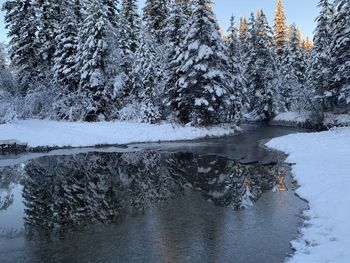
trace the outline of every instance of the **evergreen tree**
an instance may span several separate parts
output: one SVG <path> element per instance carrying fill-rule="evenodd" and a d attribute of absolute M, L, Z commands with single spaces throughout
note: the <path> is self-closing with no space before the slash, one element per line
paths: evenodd
<path fill-rule="evenodd" d="M 56 82 L 60 85 L 68 87 L 71 92 L 77 91 L 77 84 L 78 78 L 77 73 L 77 57 L 76 57 L 78 46 L 78 30 L 79 26 L 77 18 L 75 15 L 74 9 L 75 5 L 71 4 L 71 1 L 63 0 L 61 4 L 61 11 L 63 18 L 60 22 L 58 28 L 56 38 L 57 47 L 54 56 L 54 74 Z"/>
<path fill-rule="evenodd" d="M 140 103 L 142 120 L 146 122 L 154 123 L 160 120 L 161 115 L 159 107 L 160 103 L 159 102 L 160 97 L 159 94 L 159 87 L 161 75 L 161 66 L 159 56 L 158 58 L 159 50 L 157 49 L 158 45 L 144 26 L 141 31 L 141 42 L 136 54 L 135 64 L 134 67 L 133 74 L 135 77 L 135 81 L 134 85 L 137 92 Z"/>
<path fill-rule="evenodd" d="M 119 2 L 118 0 L 103 0 L 104 5 L 107 7 L 107 15 L 108 19 L 112 26 L 112 28 L 117 29 L 119 22 L 119 12 L 118 8 Z"/>
<path fill-rule="evenodd" d="M 239 33 L 237 28 L 235 25 L 235 20 L 234 16 L 231 16 L 230 22 L 230 26 L 228 30 L 227 41 L 228 50 L 231 55 L 237 57 L 240 55 L 240 50 L 239 41 L 238 36 L 239 38 Z M 235 59 L 233 60 L 237 60 L 236 63 L 240 62 L 239 61 L 239 59 Z"/>
<path fill-rule="evenodd" d="M 276 51 L 277 55 L 282 55 L 284 47 L 286 42 L 287 36 L 287 32 L 286 19 L 283 5 L 282 0 L 278 0 L 278 3 L 274 21 L 275 21 L 274 27 L 275 31 L 275 37 L 274 35 L 275 41 Z"/>
<path fill-rule="evenodd" d="M 242 74 L 241 60 L 240 51 L 240 45 L 238 33 L 239 33 L 237 28 L 235 25 L 234 17 L 232 15 L 230 22 L 230 26 L 228 30 L 227 48 L 230 61 L 230 71 L 233 78 L 233 84 L 231 94 L 231 103 L 229 103 L 232 107 L 229 116 L 229 120 L 237 123 L 240 119 L 244 101 L 247 106 L 248 104 L 248 100 L 247 93 L 244 80 Z"/>
<path fill-rule="evenodd" d="M 173 97 L 171 98 L 172 106 L 176 116 L 181 123 L 191 123 L 195 125 L 201 125 L 205 126 L 220 122 L 220 113 L 225 107 L 224 102 L 232 83 L 229 68 L 229 60 L 226 54 L 226 48 L 219 32 L 215 17 L 211 8 L 211 2 L 207 0 L 197 0 L 190 21 L 189 29 L 183 44 L 184 50 L 176 59 L 181 62 L 178 72 L 181 76 L 174 87 L 168 91 Z"/>
<path fill-rule="evenodd" d="M 240 19 L 239 31 L 239 35 L 240 49 L 241 57 L 244 58 L 245 56 L 248 52 L 247 48 L 248 44 L 247 45 L 248 27 L 248 22 L 246 18 L 242 17 Z M 244 63 L 243 59 L 242 61 L 242 63 Z"/>
<path fill-rule="evenodd" d="M 114 86 L 115 79 L 118 73 L 120 73 L 120 62 L 121 58 L 120 51 L 120 15 L 119 4 L 119 0 L 102 0 L 107 9 L 107 17 L 109 24 L 110 28 L 109 29 L 107 43 L 108 41 L 108 56 L 106 60 L 106 64 L 107 66 L 106 71 L 108 78 L 107 82 L 110 87 Z"/>
<path fill-rule="evenodd" d="M 12 94 L 10 95 L 17 95 L 16 92 L 16 88 L 12 73 L 11 72 L 8 66 L 7 57 L 7 52 L 4 44 L 0 43 L 0 94 L 1 92 L 2 91 L 6 91 L 10 93 Z"/>
<path fill-rule="evenodd" d="M 312 50 L 313 44 L 312 40 L 308 37 L 306 37 L 305 42 L 304 49 L 307 54 L 310 54 L 311 50 Z"/>
<path fill-rule="evenodd" d="M 240 19 L 239 32 L 240 37 L 246 37 L 248 29 L 248 23 L 246 18 L 245 17 L 241 17 Z"/>
<path fill-rule="evenodd" d="M 327 96 L 331 94 L 330 86 L 331 82 L 330 61 L 330 47 L 332 39 L 332 35 L 331 24 L 334 13 L 334 8 L 332 4 L 330 4 L 328 0 L 320 0 L 318 6 L 321 9 L 318 18 L 316 19 L 317 25 L 314 34 L 314 45 L 312 50 L 310 67 L 308 71 L 308 88 L 312 90 L 316 98 L 315 99 L 319 102 L 322 107 L 321 110 L 324 111 L 329 110 L 332 103 L 329 100 L 329 96 Z"/>
<path fill-rule="evenodd" d="M 281 97 L 284 111 L 297 110 L 301 110 L 301 109 L 305 103 L 304 99 L 306 95 L 305 87 L 306 75 L 306 70 L 307 66 L 304 54 L 304 50 L 301 46 L 300 40 L 298 36 L 298 30 L 294 23 L 291 27 L 290 40 L 286 45 L 282 56 L 281 65 L 281 74 L 283 79 L 283 83 L 281 86 Z"/>
<path fill-rule="evenodd" d="M 16 69 L 19 86 L 21 95 L 25 95 L 29 87 L 33 85 L 39 74 L 38 69 L 38 62 L 37 58 L 38 52 L 38 48 L 36 38 L 37 29 L 34 6 L 32 0 L 25 0 L 21 1 L 13 0 L 8 0 L 3 4 L 3 9 L 5 12 L 5 18 L 6 26 L 10 40 L 10 56 L 12 64 Z"/>
<path fill-rule="evenodd" d="M 36 12 L 38 27 L 37 33 L 39 63 L 40 77 L 44 79 L 45 78 L 49 77 L 50 72 L 53 65 L 53 59 L 55 51 L 56 43 L 55 39 L 56 31 L 59 22 L 61 18 L 60 9 L 61 11 L 60 5 L 61 5 L 60 1 L 56 0 L 40 0 L 36 2 Z"/>
<path fill-rule="evenodd" d="M 176 91 L 173 88 L 180 77 L 178 70 L 181 65 L 181 61 L 177 59 L 178 57 L 184 50 L 182 43 L 188 31 L 187 29 L 188 21 L 190 17 L 189 7 L 189 3 L 186 1 L 172 1 L 169 10 L 169 15 L 167 23 L 166 38 L 166 43 L 165 47 L 166 51 L 165 85 L 165 98 L 164 102 L 168 107 L 172 102 L 172 98 L 177 95 L 171 93 Z"/>
<path fill-rule="evenodd" d="M 83 15 L 82 14 L 82 9 L 81 11 L 82 6 L 81 1 L 84 1 L 82 0 L 73 0 L 74 4 L 72 3 L 74 7 L 73 11 L 75 15 L 75 17 L 76 17 L 79 24 L 82 22 Z"/>
<path fill-rule="evenodd" d="M 305 56 L 305 52 L 301 46 L 301 43 L 298 32 L 298 28 L 294 25 L 293 26 L 291 37 L 290 44 L 294 58 L 294 66 L 295 74 L 297 78 L 298 84 L 300 87 L 304 87 L 306 80 L 307 61 Z"/>
<path fill-rule="evenodd" d="M 255 113 L 257 118 L 262 119 L 270 119 L 274 116 L 273 109 L 273 102 L 276 74 L 276 67 L 275 56 L 272 44 L 273 42 L 272 31 L 268 24 L 265 14 L 259 10 L 256 19 L 252 13 L 249 23 L 248 38 L 248 45 L 249 55 L 245 58 L 247 61 L 244 75 L 247 82 L 248 89 L 250 96 L 251 106 L 250 104 L 251 111 Z"/>
<path fill-rule="evenodd" d="M 296 36 L 298 44 L 299 47 L 302 48 L 302 39 L 303 41 L 302 36 L 301 30 L 298 26 L 296 29 Z"/>
<path fill-rule="evenodd" d="M 336 102 L 335 101 L 336 106 L 340 106 L 350 103 L 350 48 L 349 50 L 350 42 L 350 0 L 338 0 L 336 3 L 336 13 L 332 22 L 334 24 L 330 55 L 331 59 L 332 91 L 333 89 L 332 96 L 335 98 Z"/>
<path fill-rule="evenodd" d="M 85 99 L 83 103 L 83 108 L 84 114 L 82 118 L 87 121 L 93 121 L 106 119 L 109 116 L 106 116 L 107 108 L 113 106 L 108 104 L 110 101 L 111 92 L 107 87 L 108 77 L 106 74 L 106 62 L 108 55 L 108 36 L 111 26 L 108 19 L 108 10 L 106 6 L 102 4 L 97 0 L 87 0 L 85 3 L 88 16 L 84 20 L 81 29 L 78 45 L 79 51 L 78 55 L 80 60 L 81 68 L 81 72 L 79 84 L 80 91 Z"/>
<path fill-rule="evenodd" d="M 166 23 L 168 15 L 169 1 L 170 0 L 146 0 L 145 6 L 143 10 L 143 21 L 145 21 L 147 28 L 148 26 L 148 31 L 157 39 L 158 43 L 162 44 L 164 43 L 165 35 Z"/>
<path fill-rule="evenodd" d="M 125 52 L 134 53 L 137 49 L 139 40 L 140 22 L 140 18 L 138 12 L 137 0 L 123 0 L 122 4 L 121 19 L 121 44 L 124 50 L 128 50 Z"/>
<path fill-rule="evenodd" d="M 182 1 L 172 1 L 169 10 L 169 15 L 166 24 L 167 25 L 165 38 L 166 38 L 165 48 L 166 48 L 167 54 L 168 60 L 176 53 L 176 49 L 179 48 L 186 33 L 187 33 L 186 26 L 191 14 L 189 2 L 185 1 L 181 2 Z"/>
<path fill-rule="evenodd" d="M 117 77 L 114 88 L 114 94 L 124 100 L 124 104 L 127 104 L 132 99 L 132 85 L 133 87 L 132 67 L 135 57 L 136 50 L 137 50 L 139 45 L 140 23 L 140 18 L 138 14 L 137 0 L 123 0 L 122 3 L 121 15 L 120 36 L 120 45 L 121 53 L 120 73 Z"/>
<path fill-rule="evenodd" d="M 192 10 L 193 12 L 194 1 L 192 0 L 173 0 L 176 2 L 174 3 L 179 3 L 181 5 L 183 14 L 188 17 L 191 16 Z"/>
<path fill-rule="evenodd" d="M 0 70 L 2 70 L 6 69 L 7 66 L 6 57 L 5 47 L 4 44 L 0 43 Z"/>
<path fill-rule="evenodd" d="M 166 71 L 167 64 L 168 60 L 168 56 L 166 47 L 167 43 L 166 37 L 168 25 L 167 24 L 169 16 L 169 9 L 171 0 L 146 0 L 145 5 L 143 9 L 143 17 L 142 17 L 146 27 L 146 29 L 152 37 L 156 40 L 154 44 L 159 46 L 155 48 L 158 50 L 159 64 L 161 66 L 159 69 L 161 74 Z M 163 75 L 158 81 L 165 85 L 167 76 Z M 186 5 L 185 1 L 184 3 L 179 3 L 184 6 Z M 164 94 L 161 92 L 161 96 Z"/>
<path fill-rule="evenodd" d="M 57 45 L 53 60 L 54 62 L 53 70 L 54 74 L 55 84 L 58 90 L 57 99 L 55 106 L 57 114 L 61 119 L 68 119 L 73 120 L 78 117 L 74 113 L 75 110 L 73 109 L 77 99 L 75 95 L 78 91 L 79 75 L 79 70 L 77 62 L 78 60 L 77 56 L 78 46 L 78 30 L 79 26 L 75 11 L 75 3 L 68 0 L 63 0 L 61 3 L 61 12 L 64 18 L 60 21 L 55 40 Z"/>

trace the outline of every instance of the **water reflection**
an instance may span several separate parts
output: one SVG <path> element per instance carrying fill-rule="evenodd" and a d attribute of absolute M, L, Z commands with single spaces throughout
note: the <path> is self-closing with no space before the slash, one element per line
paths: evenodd
<path fill-rule="evenodd" d="M 9 211 L 14 205 L 16 193 L 19 184 L 20 184 L 23 173 L 23 169 L 19 165 L 11 167 L 0 167 L 0 217 L 1 215 L 0 224 L 0 237 L 13 238 L 18 236 L 22 234 L 23 230 L 23 224 L 13 224 L 8 221 L 11 221 L 10 216 L 4 218 L 2 215 L 6 212 L 11 215 L 11 211 Z M 13 218 L 12 221 L 16 221 Z"/>
<path fill-rule="evenodd" d="M 211 153 L 238 159 L 244 156 L 244 164 L 213 156 L 203 156 L 184 153 L 171 154 L 150 152 L 136 153 L 95 153 L 64 156 L 54 156 L 28 161 L 15 167 L 0 168 L 0 262 L 158 262 L 269 262 L 273 263 L 282 262 L 291 251 L 290 242 L 296 235 L 302 219 L 295 216 L 307 207 L 292 191 L 289 175 L 284 182 L 283 169 L 273 164 L 266 166 L 248 163 L 259 159 L 262 163 L 278 160 L 275 156 L 259 149 L 256 141 L 284 134 L 277 128 L 268 128 L 240 136 L 200 142 L 198 147 L 191 143 L 163 149 L 168 152 L 190 151 L 199 154 Z M 36 156 L 27 157 L 0 163 L 16 163 Z M 267 190 L 252 209 L 241 209 L 252 204 Z M 157 144 L 149 150 L 163 148 Z M 288 191 L 273 193 L 269 190 L 284 191 Z"/>
<path fill-rule="evenodd" d="M 242 208 L 251 206 L 264 192 L 282 184 L 281 179 L 281 168 L 273 164 L 264 166 L 259 164 L 244 165 L 228 159 L 214 156 L 200 156 L 188 153 L 163 154 L 156 152 L 136 152 L 134 153 L 92 153 L 67 156 L 45 157 L 29 161 L 24 165 L 24 175 L 21 183 L 23 187 L 23 199 L 25 206 L 24 217 L 26 228 L 32 230 L 38 227 L 46 230 L 69 226 L 81 226 L 97 223 L 111 223 L 127 215 L 142 211 L 156 204 L 166 204 L 166 201 L 184 193 L 185 189 L 189 189 L 200 192 L 203 197 L 217 206 L 232 207 L 237 210 Z M 15 184 L 20 179 L 13 180 L 7 176 L 1 178 L 1 190 L 0 209 L 6 209 L 14 202 L 11 194 L 11 184 Z M 18 172 L 18 167 L 12 169 Z"/>
<path fill-rule="evenodd" d="M 14 199 L 14 195 L 12 192 L 13 189 L 16 184 L 19 184 L 21 176 L 20 166 L 15 166 L 13 167 L 0 167 L 0 212 L 3 211 L 7 210 L 13 203 Z"/>

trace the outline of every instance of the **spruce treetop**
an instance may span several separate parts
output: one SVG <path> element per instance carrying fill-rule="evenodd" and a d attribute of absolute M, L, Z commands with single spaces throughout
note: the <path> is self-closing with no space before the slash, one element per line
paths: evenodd
<path fill-rule="evenodd" d="M 286 19 L 283 5 L 282 0 L 278 0 L 278 2 L 274 20 L 275 22 L 274 26 L 275 32 L 275 42 L 277 54 L 280 55 L 283 53 L 283 48 L 286 41 L 287 33 Z"/>

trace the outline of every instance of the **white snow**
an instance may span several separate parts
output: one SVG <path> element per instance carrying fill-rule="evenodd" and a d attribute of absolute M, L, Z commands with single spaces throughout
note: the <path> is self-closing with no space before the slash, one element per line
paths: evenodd
<path fill-rule="evenodd" d="M 209 104 L 209 103 L 206 99 L 202 98 L 196 98 L 195 101 L 195 106 L 199 106 L 203 105 L 208 106 Z"/>
<path fill-rule="evenodd" d="M 320 262 L 347 263 L 350 259 L 350 170 L 350 128 L 338 128 L 327 132 L 303 134 L 296 134 L 274 139 L 267 143 L 267 146 L 284 152 L 289 155 L 286 162 L 295 164 L 292 169 L 293 175 L 300 185 L 296 193 L 309 202 L 310 209 L 304 213 L 309 219 L 308 224 L 301 229 L 301 235 L 299 239 L 292 242 L 292 246 L 296 249 L 296 253 L 290 261 L 295 262 L 322 263 Z"/>
<path fill-rule="evenodd" d="M 328 115 L 327 113 L 324 122 L 324 124 L 329 127 L 332 126 L 350 126 L 350 115 L 348 114 L 337 114 L 339 115 L 331 114 L 329 113 Z"/>
<path fill-rule="evenodd" d="M 309 112 L 285 112 L 277 115 L 273 120 L 273 121 L 278 122 L 288 122 L 292 124 L 294 123 L 299 124 L 303 124 L 311 120 L 311 113 Z M 324 125 L 328 127 L 337 126 L 349 126 L 350 124 L 350 114 L 341 114 L 325 113 Z"/>
<path fill-rule="evenodd" d="M 214 54 L 213 50 L 211 50 L 213 49 L 204 44 L 202 44 L 199 48 L 198 52 L 198 56 L 197 61 L 204 60 L 202 59 L 207 59 L 211 56 L 210 55 Z"/>
<path fill-rule="evenodd" d="M 22 120 L 12 122 L 14 123 L 0 125 L 0 140 L 17 140 L 24 143 L 27 143 L 29 147 L 49 146 L 51 147 L 55 146 L 62 147 L 66 146 L 77 147 L 83 147 L 92 146 L 100 144 L 123 144 L 141 142 L 172 141 L 199 139 L 197 138 L 222 136 L 232 134 L 235 130 L 225 127 L 220 127 L 202 128 L 177 126 L 170 124 L 162 124 L 156 125 L 144 123 L 128 122 L 100 122 L 96 123 L 76 122 L 63 122 L 43 120 Z"/>
<path fill-rule="evenodd" d="M 300 112 L 285 112 L 277 115 L 274 119 L 274 121 L 290 122 L 295 123 L 305 123 L 310 117 L 310 113 L 306 112 L 298 113 Z"/>

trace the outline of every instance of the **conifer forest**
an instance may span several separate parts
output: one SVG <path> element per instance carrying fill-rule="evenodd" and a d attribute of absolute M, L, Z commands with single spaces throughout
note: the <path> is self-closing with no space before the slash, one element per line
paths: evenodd
<path fill-rule="evenodd" d="M 319 0 L 319 14 L 313 40 L 302 37 L 301 30 L 296 24 L 287 24 L 282 1 L 279 0 L 273 25 L 269 25 L 268 20 L 263 10 L 258 10 L 249 17 L 231 18 L 229 29 L 220 28 L 212 8 L 213 3 L 209 0 L 148 0 L 140 13 L 137 0 L 22 0 L 7 0 L 3 6 L 10 43 L 1 47 L 0 62 L 0 122 L 7 122 L 14 118 L 34 118 L 73 121 L 89 121 L 135 120 L 154 124 L 163 121 L 200 126 L 228 123 L 235 125 L 245 118 L 257 120 L 271 120 L 279 113 L 289 111 L 304 111 L 313 112 L 316 121 L 321 121 L 325 112 L 342 112 L 349 109 L 350 97 L 350 74 L 349 1 L 341 0 L 334 3 L 328 0 Z"/>
<path fill-rule="evenodd" d="M 59 262 L 128 263 L 350 263 L 350 0 L 0 0 L 0 263 L 54 263 Z"/>

